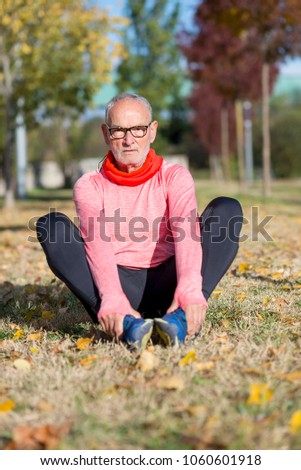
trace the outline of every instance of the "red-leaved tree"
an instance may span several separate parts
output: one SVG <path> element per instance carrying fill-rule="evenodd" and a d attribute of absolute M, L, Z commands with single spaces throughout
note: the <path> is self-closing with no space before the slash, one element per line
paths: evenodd
<path fill-rule="evenodd" d="M 223 46 L 231 63 L 235 62 L 236 57 L 240 63 L 240 56 L 256 56 L 261 63 L 259 76 L 261 80 L 263 139 L 263 186 L 265 196 L 271 193 L 270 159 L 269 100 L 271 89 L 271 68 L 276 64 L 284 60 L 289 56 L 300 54 L 301 44 L 301 9 L 299 0 L 203 0 L 196 11 L 196 23 L 199 28 L 200 40 L 211 30 L 215 35 L 222 34 L 218 32 L 228 30 L 229 39 L 228 44 Z M 213 60 L 205 52 L 201 52 L 201 61 L 211 68 Z M 209 45 L 205 43 L 200 43 L 201 47 Z M 217 60 L 221 57 L 218 54 Z"/>
<path fill-rule="evenodd" d="M 252 51 L 247 50 L 244 38 L 234 35 L 226 25 L 217 25 L 215 21 L 208 17 L 208 5 L 205 0 L 196 10 L 195 19 L 196 31 L 192 33 L 183 33 L 180 40 L 184 52 L 188 60 L 190 72 L 195 85 L 191 102 L 196 115 L 194 121 L 198 135 L 202 137 L 204 143 L 210 153 L 217 153 L 216 145 L 219 141 L 225 178 L 229 179 L 229 150 L 233 147 L 234 133 L 227 133 L 233 129 L 228 114 L 235 106 L 236 122 L 236 138 L 240 181 L 244 183 L 245 177 L 243 153 L 242 118 L 242 111 L 241 100 L 257 101 L 261 95 L 261 79 L 262 57 Z M 204 103 L 211 110 L 206 119 L 215 130 L 215 142 L 213 147 L 211 144 L 212 140 L 207 138 L 204 134 L 204 130 L 197 130 L 197 126 L 204 121 L 206 111 L 204 107 Z M 277 67 L 274 66 L 270 78 L 271 88 L 277 74 Z M 217 129 L 221 129 L 221 138 L 217 137 Z M 219 105 L 219 113 L 216 111 Z M 202 98 L 202 105 L 199 98 Z M 214 101 L 214 106 L 210 105 Z"/>

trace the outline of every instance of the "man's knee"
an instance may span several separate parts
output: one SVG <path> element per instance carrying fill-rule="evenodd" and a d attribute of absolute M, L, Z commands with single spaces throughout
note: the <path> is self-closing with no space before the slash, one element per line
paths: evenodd
<path fill-rule="evenodd" d="M 59 242 L 71 242 L 72 236 L 72 223 L 68 217 L 64 214 L 59 212 L 51 212 L 44 215 L 39 218 L 36 224 L 37 237 L 39 241 L 42 245 L 49 244 L 55 244 Z"/>
<path fill-rule="evenodd" d="M 214 199 L 209 205 L 213 208 L 213 215 L 217 215 L 228 220 L 234 217 L 242 217 L 243 214 L 241 205 L 237 199 L 229 197 L 221 196 Z"/>

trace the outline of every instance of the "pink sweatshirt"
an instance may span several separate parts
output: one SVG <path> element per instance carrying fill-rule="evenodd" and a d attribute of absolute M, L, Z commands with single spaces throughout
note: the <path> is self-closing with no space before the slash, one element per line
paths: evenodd
<path fill-rule="evenodd" d="M 207 304 L 202 292 L 202 283 L 201 270 L 202 254 L 199 224 L 197 220 L 197 206 L 193 180 L 189 171 L 179 165 L 172 164 L 163 160 L 163 164 L 157 173 L 143 184 L 136 186 L 122 186 L 110 181 L 102 171 L 95 171 L 84 174 L 74 185 L 74 200 L 80 221 L 80 230 L 85 243 L 86 254 L 93 278 L 102 300 L 99 315 L 114 313 L 127 315 L 130 304 L 122 289 L 118 274 L 117 265 L 138 269 L 157 266 L 175 254 L 178 285 L 174 296 L 180 307 L 184 309 L 189 304 Z"/>

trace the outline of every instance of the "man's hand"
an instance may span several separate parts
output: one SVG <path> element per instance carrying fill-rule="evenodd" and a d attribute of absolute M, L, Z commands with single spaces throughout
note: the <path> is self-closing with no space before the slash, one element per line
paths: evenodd
<path fill-rule="evenodd" d="M 110 313 L 99 318 L 99 322 L 103 329 L 106 334 L 117 339 L 121 339 L 123 332 L 124 314 Z M 132 308 L 130 308 L 128 314 L 132 315 L 137 318 L 141 317 L 140 313 Z"/>
<path fill-rule="evenodd" d="M 205 320 L 207 307 L 201 304 L 190 304 L 185 308 L 185 312 L 187 324 L 187 333 L 188 337 L 192 337 L 197 333 L 198 333 L 201 327 Z"/>
<path fill-rule="evenodd" d="M 207 307 L 201 304 L 189 304 L 185 309 L 185 313 L 187 324 L 187 336 L 192 337 L 199 332 L 202 325 L 205 320 Z M 178 308 L 178 304 L 174 299 L 172 303 L 166 313 L 171 313 Z"/>

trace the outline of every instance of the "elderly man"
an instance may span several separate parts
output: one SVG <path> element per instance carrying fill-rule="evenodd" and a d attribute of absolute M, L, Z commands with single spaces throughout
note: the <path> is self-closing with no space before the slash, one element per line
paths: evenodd
<path fill-rule="evenodd" d="M 74 200 L 80 223 L 80 232 L 63 213 L 51 213 L 40 218 L 37 224 L 38 237 L 46 254 L 50 268 L 72 291 L 80 300 L 94 321 L 98 321 L 106 333 L 122 340 L 131 347 L 144 348 L 151 335 L 154 325 L 166 345 L 177 345 L 198 334 L 205 319 L 208 299 L 211 293 L 232 262 L 237 252 L 242 219 L 241 206 L 235 199 L 220 197 L 211 202 L 199 219 L 193 179 L 189 171 L 179 165 L 168 163 L 151 148 L 156 137 L 158 122 L 152 119 L 152 108 L 145 98 L 135 94 L 125 93 L 115 97 L 108 103 L 102 131 L 106 143 L 110 149 L 100 169 L 83 175 L 76 183 L 74 189 Z"/>

